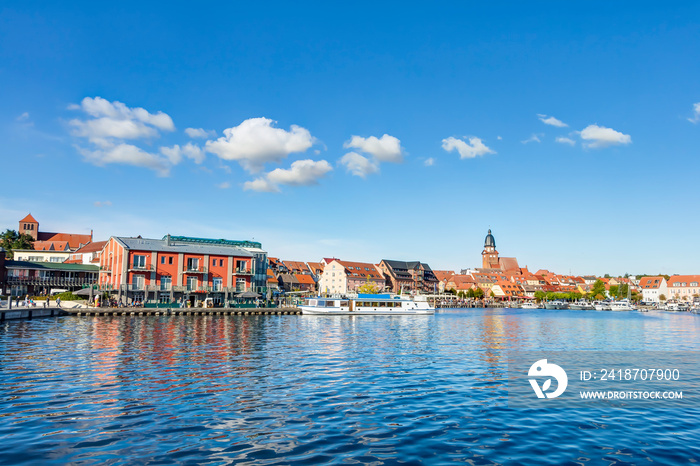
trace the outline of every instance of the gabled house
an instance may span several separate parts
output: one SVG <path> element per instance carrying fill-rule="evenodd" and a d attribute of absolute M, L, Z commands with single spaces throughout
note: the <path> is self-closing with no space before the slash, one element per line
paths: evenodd
<path fill-rule="evenodd" d="M 438 280 L 428 264 L 417 261 L 411 261 L 409 262 L 383 259 L 377 267 L 382 272 L 391 288 L 394 293 L 408 292 L 433 293 L 437 293 L 438 289 Z"/>
<path fill-rule="evenodd" d="M 663 295 L 668 299 L 670 298 L 667 283 L 664 277 L 658 276 L 656 277 L 642 277 L 639 283 L 642 293 L 642 300 L 645 302 L 651 302 L 660 303 L 660 296 Z"/>

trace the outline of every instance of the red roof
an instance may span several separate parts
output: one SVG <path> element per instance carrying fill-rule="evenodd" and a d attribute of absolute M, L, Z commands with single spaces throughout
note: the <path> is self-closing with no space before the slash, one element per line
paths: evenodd
<path fill-rule="evenodd" d="M 378 271 L 374 265 L 370 263 L 352 262 L 346 261 L 342 261 L 335 259 L 338 263 L 344 267 L 348 276 L 357 276 L 365 278 L 378 279 L 383 279 L 384 277 Z"/>
<path fill-rule="evenodd" d="M 315 284 L 315 283 L 312 276 L 311 275 L 299 274 L 295 274 L 294 276 L 300 284 L 308 284 L 312 285 Z"/>
<path fill-rule="evenodd" d="M 26 217 L 19 221 L 21 222 L 34 223 L 38 223 L 31 214 L 28 214 Z"/>
<path fill-rule="evenodd" d="M 101 251 L 107 243 L 107 241 L 100 241 L 96 242 L 91 242 L 77 250 L 76 253 L 87 253 Z"/>
<path fill-rule="evenodd" d="M 656 276 L 658 277 L 642 277 L 639 283 L 639 287 L 646 289 L 656 289 L 660 287 L 665 277 Z"/>
<path fill-rule="evenodd" d="M 39 231 L 37 240 L 40 241 L 63 242 L 68 242 L 71 249 L 77 249 L 84 245 L 89 244 L 92 240 L 92 235 L 88 234 L 76 234 L 62 233 L 40 232 Z"/>

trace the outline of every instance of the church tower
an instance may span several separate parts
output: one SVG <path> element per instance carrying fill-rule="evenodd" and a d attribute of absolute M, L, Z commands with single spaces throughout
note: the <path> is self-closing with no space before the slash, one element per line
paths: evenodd
<path fill-rule="evenodd" d="M 39 224 L 30 213 L 26 217 L 19 221 L 19 227 L 18 232 L 21 234 L 27 234 L 31 236 L 36 241 L 38 238 L 38 234 Z"/>
<path fill-rule="evenodd" d="M 490 269 L 499 268 L 499 263 L 498 252 L 496 249 L 495 240 L 489 228 L 487 235 L 485 239 L 484 249 L 482 252 L 482 268 L 486 269 Z"/>

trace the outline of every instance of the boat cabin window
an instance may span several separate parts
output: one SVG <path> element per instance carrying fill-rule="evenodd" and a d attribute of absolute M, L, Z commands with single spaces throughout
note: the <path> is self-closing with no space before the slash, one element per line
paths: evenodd
<path fill-rule="evenodd" d="M 307 301 L 307 305 L 312 306 L 316 306 L 318 302 L 318 300 L 314 299 L 308 299 Z"/>
<path fill-rule="evenodd" d="M 326 307 L 335 307 L 335 301 L 330 300 L 326 302 Z"/>
<path fill-rule="evenodd" d="M 341 301 L 340 304 L 341 307 L 347 307 L 348 305 L 348 301 Z"/>
<path fill-rule="evenodd" d="M 377 302 L 373 302 L 372 304 L 371 302 L 371 307 L 379 307 L 378 303 Z"/>

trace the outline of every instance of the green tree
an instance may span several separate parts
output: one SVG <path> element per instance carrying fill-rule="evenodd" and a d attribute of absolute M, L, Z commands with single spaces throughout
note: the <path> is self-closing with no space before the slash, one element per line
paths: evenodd
<path fill-rule="evenodd" d="M 600 300 L 604 299 L 606 293 L 605 284 L 602 280 L 596 280 L 591 289 L 588 295 L 590 299 Z"/>
<path fill-rule="evenodd" d="M 0 235 L 0 247 L 4 248 L 7 251 L 6 256 L 9 260 L 13 258 L 13 250 L 22 249 L 33 249 L 34 240 L 30 235 L 24 234 L 20 234 L 13 230 L 8 229 Z"/>
<path fill-rule="evenodd" d="M 480 288 L 475 288 L 473 289 L 469 290 L 473 292 L 473 296 L 471 296 L 478 299 L 482 299 L 484 296 L 484 291 Z"/>
<path fill-rule="evenodd" d="M 546 300 L 547 294 L 547 293 L 541 290 L 537 291 L 536 291 L 534 295 L 535 299 L 539 302 Z"/>

